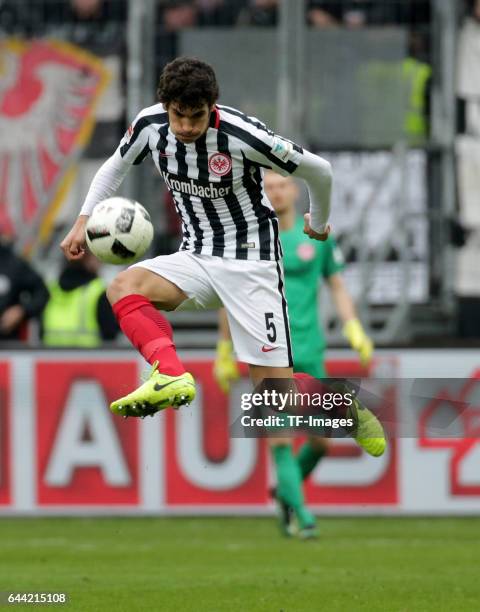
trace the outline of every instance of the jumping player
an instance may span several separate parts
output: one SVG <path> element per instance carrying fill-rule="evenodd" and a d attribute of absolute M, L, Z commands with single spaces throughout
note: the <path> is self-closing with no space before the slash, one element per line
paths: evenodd
<path fill-rule="evenodd" d="M 183 241 L 177 253 L 140 262 L 119 273 L 107 290 L 107 294 L 122 331 L 152 366 L 150 378 L 137 389 L 111 404 L 112 412 L 125 416 L 145 416 L 169 406 L 179 407 L 195 397 L 195 383 L 178 358 L 173 342 L 171 326 L 159 310 L 225 306 L 234 345 L 239 359 L 248 364 L 254 385 L 266 378 L 289 378 L 293 377 L 291 345 L 283 276 L 277 217 L 264 193 L 263 170 L 268 167 L 283 175 L 293 174 L 307 182 L 311 212 L 306 216 L 305 231 L 313 240 L 326 240 L 330 230 L 328 223 L 332 175 L 329 163 L 267 129 L 263 123 L 233 108 L 217 105 L 219 91 L 214 71 L 209 65 L 195 58 L 183 57 L 170 62 L 161 73 L 158 89 L 158 103 L 141 111 L 128 130 L 114 154 L 100 168 L 93 180 L 78 219 L 61 244 L 66 257 L 73 260 L 83 256 L 85 247 L 85 227 L 89 216 L 99 202 L 113 195 L 131 167 L 150 155 L 173 196 L 183 229 Z"/>

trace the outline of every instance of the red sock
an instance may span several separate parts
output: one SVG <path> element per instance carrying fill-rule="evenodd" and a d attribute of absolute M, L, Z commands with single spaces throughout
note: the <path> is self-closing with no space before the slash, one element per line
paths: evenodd
<path fill-rule="evenodd" d="M 322 395 L 326 393 L 333 394 L 331 393 L 339 394 L 340 390 L 336 389 L 329 385 L 328 381 L 325 382 L 310 375 L 305 373 L 294 373 L 294 378 L 298 393 L 313 395 Z M 350 404 L 343 403 L 339 405 L 335 404 L 329 411 L 329 415 L 341 418 L 345 417 Z M 316 413 L 320 415 L 320 409 L 316 409 Z"/>
<path fill-rule="evenodd" d="M 307 393 L 311 394 L 316 393 L 323 393 L 325 389 L 325 386 L 322 381 L 308 374 L 302 372 L 294 373 L 293 377 L 296 383 L 297 389 L 299 393 Z"/>
<path fill-rule="evenodd" d="M 161 373 L 173 376 L 178 376 L 186 371 L 177 355 L 173 339 L 172 327 L 166 318 L 156 309 L 148 299 L 141 295 L 134 294 L 122 298 L 113 305 L 113 311 L 123 332 L 134 346 L 150 364 L 159 361 L 158 369 Z"/>

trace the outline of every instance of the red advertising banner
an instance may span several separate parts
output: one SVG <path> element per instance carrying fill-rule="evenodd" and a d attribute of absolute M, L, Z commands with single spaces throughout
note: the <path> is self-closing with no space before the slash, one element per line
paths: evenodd
<path fill-rule="evenodd" d="M 339 441 L 331 440 L 329 444 L 328 456 L 322 461 L 317 469 L 319 473 L 318 477 L 313 476 L 305 483 L 305 491 L 307 502 L 316 505 L 394 505 L 399 503 L 398 484 L 398 474 L 397 445 L 395 440 L 390 441 L 387 453 L 379 458 L 368 457 L 353 440 L 342 445 Z M 325 481 L 321 478 L 323 473 L 330 475 Z"/>
<path fill-rule="evenodd" d="M 138 385 L 138 370 L 136 361 L 120 362 L 60 362 L 38 361 L 35 368 L 37 405 L 36 414 L 37 454 L 37 493 L 39 505 L 118 505 L 139 503 L 139 421 L 135 419 L 124 420 L 111 414 L 107 407 L 110 402 Z"/>
<path fill-rule="evenodd" d="M 480 478 L 478 474 L 478 459 L 480 455 L 480 369 L 473 371 L 470 378 L 465 379 L 462 386 L 456 394 L 452 394 L 448 389 L 440 390 L 437 396 L 427 402 L 419 417 L 418 427 L 419 448 L 441 451 L 449 450 L 448 463 L 448 488 L 452 497 L 480 497 Z M 456 437 L 435 438 L 428 434 L 429 421 L 434 421 L 436 415 L 440 413 L 446 409 L 454 413 L 458 428 Z M 476 476 L 468 478 L 468 472 L 473 472 Z"/>
<path fill-rule="evenodd" d="M 0 505 L 5 506 L 11 504 L 11 465 L 10 461 L 11 451 L 11 438 L 10 434 L 11 416 L 11 408 L 10 363 L 3 361 L 0 365 Z"/>
<path fill-rule="evenodd" d="M 22 352 L 0 362 L 0 512 L 75 513 L 89 511 L 136 513 L 162 511 L 170 514 L 201 511 L 231 514 L 256 511 L 263 513 L 273 508 L 268 490 L 273 479 L 266 439 L 232 436 L 232 422 L 236 436 L 243 434 L 238 422 L 243 393 L 252 391 L 245 372 L 228 397 L 222 393 L 213 379 L 212 360 L 199 360 L 194 354 L 184 362 L 197 380 L 197 397 L 191 406 L 176 410 L 168 409 L 146 420 L 120 418 L 109 411 L 107 404 L 138 386 L 140 361 L 130 350 L 124 353 L 95 351 L 79 355 L 72 351 L 54 355 Z M 397 376 L 363 378 L 367 402 L 388 429 L 389 443 L 385 454 L 377 458 L 367 455 L 351 438 L 329 439 L 329 452 L 313 471 L 305 485 L 306 501 L 316 512 L 359 512 L 480 514 L 480 479 L 477 468 L 480 455 L 480 354 L 469 352 L 432 352 L 419 356 L 415 350 L 396 353 L 402 372 L 414 373 L 426 362 L 447 375 L 457 363 L 455 384 L 447 388 L 444 378 L 437 377 L 423 394 Z M 336 375 L 355 379 L 354 362 L 348 358 L 331 361 Z M 31 384 L 24 405 L 17 406 L 16 398 L 26 397 L 20 385 Z M 305 439 L 299 437 L 293 441 L 297 448 Z M 392 354 L 378 360 L 390 363 Z"/>
<path fill-rule="evenodd" d="M 213 378 L 212 362 L 192 362 L 184 364 L 196 379 L 198 393 L 195 407 L 183 408 L 178 411 L 169 410 L 165 412 L 166 426 L 165 453 L 166 475 L 166 502 L 167 506 L 212 505 L 263 505 L 268 502 L 266 448 L 265 441 L 251 438 L 229 438 L 230 417 L 229 412 L 229 398 L 221 392 Z"/>

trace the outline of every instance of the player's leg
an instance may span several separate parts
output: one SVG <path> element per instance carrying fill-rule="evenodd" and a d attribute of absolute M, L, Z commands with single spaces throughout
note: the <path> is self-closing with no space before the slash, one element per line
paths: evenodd
<path fill-rule="evenodd" d="M 297 463 L 298 463 L 302 478 L 303 481 L 311 474 L 321 459 L 327 455 L 328 451 L 328 439 L 320 436 L 309 436 L 299 449 L 296 456 Z"/>
<path fill-rule="evenodd" d="M 250 375 L 255 388 L 265 379 L 293 379 L 291 347 L 287 307 L 283 291 L 283 277 L 280 263 L 273 261 L 230 261 L 223 261 L 213 281 L 217 292 L 225 307 L 233 343 L 238 359 L 243 362 L 249 364 Z M 314 518 L 305 508 L 300 471 L 292 451 L 291 440 L 284 437 L 286 431 L 272 432 L 269 442 L 277 476 L 277 500 L 293 509 L 301 528 L 314 526 Z"/>
<path fill-rule="evenodd" d="M 304 540 L 318 536 L 315 518 L 307 508 L 305 502 L 301 469 L 293 451 L 292 440 L 277 430 L 271 432 L 268 438 L 268 442 L 277 478 L 277 485 L 274 491 L 274 496 L 277 502 L 281 529 L 285 535 L 293 535 L 295 529 L 291 522 L 294 515 L 298 521 L 298 536 Z M 250 364 L 249 368 L 250 374 L 254 387 L 258 387 L 264 379 L 271 379 L 280 378 L 293 380 L 293 371 L 291 367 L 275 367 Z M 292 383 L 294 393 L 296 389 L 294 383 Z"/>
<path fill-rule="evenodd" d="M 183 291 L 173 283 L 160 275 L 144 268 L 134 267 L 121 272 L 107 289 L 107 295 L 119 324 L 123 332 L 134 346 L 143 356 L 148 363 L 152 364 L 158 360 L 161 373 L 175 376 L 186 372 L 177 355 L 173 343 L 173 333 L 169 322 L 159 310 L 173 310 L 188 298 Z"/>
<path fill-rule="evenodd" d="M 310 435 L 298 450 L 296 458 L 300 468 L 302 479 L 305 480 L 313 471 L 321 459 L 325 457 L 328 451 L 328 439 L 320 436 Z M 310 351 L 308 346 L 302 347 L 306 354 L 295 355 L 295 371 L 307 373 L 318 379 L 322 379 L 327 377 L 327 373 L 325 368 L 324 351 L 318 352 L 317 347 Z M 315 359 L 310 358 L 311 355 L 315 355 Z"/>
<path fill-rule="evenodd" d="M 354 425 L 351 431 L 351 435 L 359 445 L 369 454 L 376 457 L 382 455 L 385 451 L 387 445 L 385 433 L 382 425 L 375 415 L 362 402 L 351 387 L 348 384 L 338 380 L 331 380 L 328 384 L 330 389 L 335 392 L 345 394 L 349 393 L 353 400 L 352 405 L 337 408 L 335 414 L 342 418 L 352 419 Z M 302 372 L 297 372 L 294 376 L 299 392 L 313 394 L 317 395 L 323 393 L 323 383 L 310 375 Z"/>
<path fill-rule="evenodd" d="M 276 477 L 276 486 L 271 490 L 271 494 L 277 505 L 280 528 L 283 534 L 289 536 L 295 535 L 297 531 L 297 527 L 295 524 L 295 517 L 298 517 L 298 513 L 303 514 L 303 510 L 305 506 L 303 494 L 301 474 L 299 468 L 292 451 L 292 440 L 287 437 L 268 437 L 269 448 L 275 469 Z M 314 524 L 314 519 L 310 517 L 306 517 L 308 524 Z"/>
<path fill-rule="evenodd" d="M 125 416 L 146 416 L 169 406 L 177 407 L 190 402 L 195 396 L 195 387 L 193 377 L 187 372 L 176 354 L 171 326 L 159 310 L 174 310 L 187 300 L 194 301 L 196 295 L 205 297 L 208 292 L 208 283 L 201 279 L 201 274 L 195 267 L 195 261 L 190 254 L 183 252 L 147 260 L 138 264 L 119 274 L 109 288 L 107 293 L 115 314 L 122 330 L 136 348 L 153 367 L 149 379 L 137 389 L 120 399 L 112 403 L 111 408 L 115 413 Z"/>
<path fill-rule="evenodd" d="M 296 517 L 298 524 L 298 535 L 305 539 L 317 536 L 315 518 L 307 508 L 305 504 L 302 476 L 299 465 L 294 455 L 291 438 L 286 437 L 269 437 L 268 442 L 277 478 L 277 484 L 273 493 L 279 509 L 279 517 L 281 529 L 285 535 L 293 535 L 296 531 L 291 520 Z"/>

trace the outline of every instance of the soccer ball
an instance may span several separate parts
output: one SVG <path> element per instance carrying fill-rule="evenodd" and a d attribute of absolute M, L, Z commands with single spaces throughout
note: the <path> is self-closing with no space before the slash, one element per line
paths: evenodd
<path fill-rule="evenodd" d="M 112 197 L 101 202 L 96 206 L 86 225 L 86 240 L 89 250 L 102 262 L 112 264 L 129 264 L 143 256 L 151 244 L 153 237 L 153 228 L 149 214 L 142 205 L 135 201 L 120 197 Z"/>

